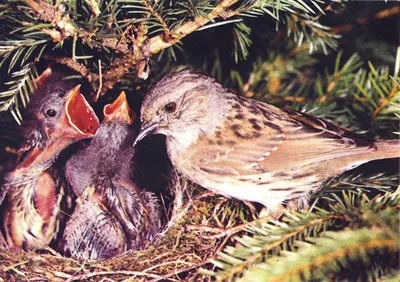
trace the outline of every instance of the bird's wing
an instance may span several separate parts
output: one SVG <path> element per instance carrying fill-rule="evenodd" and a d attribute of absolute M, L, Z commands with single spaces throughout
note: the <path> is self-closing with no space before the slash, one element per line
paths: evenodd
<path fill-rule="evenodd" d="M 214 136 L 204 136 L 199 139 L 195 146 L 190 147 L 190 159 L 194 160 L 191 164 L 198 170 L 213 174 L 237 176 L 255 175 L 292 169 L 338 157 L 355 154 L 370 148 L 370 144 L 359 144 L 354 139 L 345 137 L 346 131 L 330 123 L 315 117 L 293 111 L 284 111 L 270 105 L 258 102 L 255 107 L 246 107 L 241 109 L 243 118 L 227 120 L 223 127 Z"/>
<path fill-rule="evenodd" d="M 112 180 L 113 189 L 106 189 L 105 194 L 106 205 L 107 205 L 110 211 L 119 221 L 123 227 L 130 247 L 135 249 L 144 247 L 150 237 L 158 232 L 161 225 L 161 217 L 160 210 L 161 208 L 156 198 L 149 192 L 145 191 L 130 181 L 118 179 Z"/>
<path fill-rule="evenodd" d="M 358 136 L 344 129 L 337 126 L 330 122 L 305 113 L 302 113 L 286 109 L 281 112 L 285 116 L 283 124 L 283 128 L 285 139 L 279 146 L 275 152 L 271 153 L 269 157 L 264 160 L 263 165 L 275 170 L 286 170 L 295 167 L 301 167 L 315 163 L 320 163 L 329 160 L 364 153 L 374 147 L 373 143 L 363 140 Z"/>
<path fill-rule="evenodd" d="M 144 205 L 140 196 L 138 192 L 139 190 L 135 185 L 126 181 L 122 181 L 114 179 L 111 184 L 111 187 L 104 189 L 104 196 L 106 204 L 109 209 L 114 215 L 121 222 L 129 236 L 133 236 L 136 237 L 140 227 L 140 221 L 143 214 Z"/>
<path fill-rule="evenodd" d="M 71 217 L 71 219 L 68 223 L 63 236 L 63 249 L 65 253 L 69 254 L 75 258 L 82 259 L 92 259 L 92 260 L 109 258 L 127 250 L 127 244 L 125 235 L 121 226 L 115 217 L 100 203 L 94 197 L 87 199 L 82 199 Z"/>

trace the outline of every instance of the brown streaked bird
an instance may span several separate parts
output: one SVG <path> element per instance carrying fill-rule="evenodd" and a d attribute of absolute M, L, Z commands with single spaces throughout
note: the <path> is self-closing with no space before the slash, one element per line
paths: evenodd
<path fill-rule="evenodd" d="M 161 226 L 161 207 L 153 193 L 145 190 L 134 181 L 134 175 L 136 171 L 134 158 L 135 150 L 131 145 L 132 139 L 136 137 L 136 132 L 133 127 L 135 113 L 130 109 L 124 91 L 112 104 L 104 106 L 104 119 L 89 145 L 70 158 L 66 165 L 66 176 L 74 191 L 80 198 L 76 209 L 66 227 L 63 237 L 63 252 L 75 258 L 95 260 L 110 258 L 130 249 L 142 249 L 159 233 Z"/>
<path fill-rule="evenodd" d="M 96 191 L 95 186 L 88 186 L 82 193 L 80 197 L 77 201 L 77 205 L 70 219 L 67 223 L 60 246 L 62 254 L 70 256 L 76 259 L 89 260 L 94 260 L 111 258 L 127 250 L 128 248 L 128 242 L 122 227 L 117 219 L 106 207 Z"/>
<path fill-rule="evenodd" d="M 267 207 L 273 216 L 278 217 L 281 213 L 283 203 L 292 202 L 297 208 L 307 202 L 310 194 L 318 190 L 327 179 L 371 160 L 400 157 L 400 140 L 379 140 L 372 143 L 356 136 L 352 133 L 329 122 L 313 116 L 287 109 L 281 109 L 269 104 L 235 95 L 212 78 L 202 74 L 186 70 L 168 75 L 155 84 L 144 99 L 141 110 L 142 129 L 134 143 L 135 144 L 150 133 L 166 134 L 167 151 L 172 163 L 178 171 L 194 182 L 208 189 L 226 196 L 260 203 Z"/>
<path fill-rule="evenodd" d="M 89 138 L 93 136 L 99 124 L 98 120 L 93 110 L 80 92 L 80 86 L 74 86 L 71 81 L 63 80 L 64 74 L 53 71 L 49 66 L 36 81 L 36 87 L 34 92 L 31 96 L 31 102 L 23 113 L 24 121 L 20 129 L 23 136 L 23 143 L 20 150 L 21 156 L 12 170 L 6 174 L 0 191 L 0 195 L 2 231 L 9 247 L 28 250 L 45 248 L 57 236 L 60 213 L 60 206 L 64 193 L 64 184 L 58 170 L 54 165 L 60 152 L 72 143 L 85 138 Z"/>

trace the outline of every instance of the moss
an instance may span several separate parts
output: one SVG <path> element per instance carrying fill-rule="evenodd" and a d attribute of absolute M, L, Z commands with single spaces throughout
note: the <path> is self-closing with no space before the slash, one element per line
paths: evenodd
<path fill-rule="evenodd" d="M 224 230 L 224 226 L 230 227 L 241 222 L 241 214 L 244 206 L 236 202 L 227 201 L 218 196 L 208 196 L 203 189 L 197 196 L 191 199 L 186 199 L 180 210 L 174 210 L 175 214 L 182 213 L 160 237 L 158 241 L 144 250 L 130 251 L 120 256 L 105 261 L 79 261 L 61 256 L 51 251 L 45 253 L 25 252 L 20 251 L 12 252 L 0 251 L 0 276 L 6 281 L 15 281 L 35 279 L 44 279 L 52 281 L 72 281 L 76 280 L 97 281 L 107 278 L 117 280 L 131 279 L 135 281 L 147 281 L 152 279 L 171 278 L 190 279 L 201 279 L 198 269 L 202 267 L 208 268 L 208 259 L 214 256 L 217 251 L 221 249 L 229 234 L 209 237 L 219 230 Z"/>

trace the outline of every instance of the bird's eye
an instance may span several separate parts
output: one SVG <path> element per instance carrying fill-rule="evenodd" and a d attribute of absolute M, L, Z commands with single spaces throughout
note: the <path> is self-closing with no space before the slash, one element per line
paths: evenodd
<path fill-rule="evenodd" d="M 46 115 L 49 117 L 55 117 L 57 115 L 57 111 L 53 109 L 49 109 L 46 111 Z"/>
<path fill-rule="evenodd" d="M 167 113 L 171 113 L 175 112 L 176 108 L 176 104 L 175 102 L 171 102 L 167 104 L 164 107 L 164 108 Z"/>

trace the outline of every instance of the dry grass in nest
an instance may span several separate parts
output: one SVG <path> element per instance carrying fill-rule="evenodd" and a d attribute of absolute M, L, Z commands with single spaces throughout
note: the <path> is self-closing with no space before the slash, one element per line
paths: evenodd
<path fill-rule="evenodd" d="M 231 237 L 244 229 L 243 220 L 250 219 L 250 214 L 239 202 L 232 202 L 201 189 L 195 196 L 191 196 L 194 189 L 188 186 L 187 180 L 177 177 L 173 187 L 175 192 L 175 202 L 169 226 L 156 243 L 141 251 L 131 251 L 123 255 L 103 261 L 80 261 L 63 257 L 51 249 L 41 254 L 33 252 L 8 252 L 0 251 L 0 277 L 5 281 L 160 281 L 203 280 L 209 278 L 199 272 L 200 268 L 210 269 L 214 267 L 209 262 L 223 246 L 232 242 Z"/>

